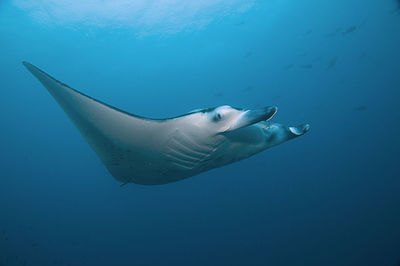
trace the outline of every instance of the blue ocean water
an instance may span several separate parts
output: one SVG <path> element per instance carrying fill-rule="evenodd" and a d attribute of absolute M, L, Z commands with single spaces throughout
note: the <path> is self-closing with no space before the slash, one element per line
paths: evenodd
<path fill-rule="evenodd" d="M 283 0 L 245 1 L 239 0 L 199 1 L 160 0 L 150 1 L 37 1 L 16 0 L 0 2 L 0 146 L 0 265 L 229 265 L 312 266 L 349 265 L 400 266 L 400 176 L 399 172 L 400 88 L 400 3 L 394 0 L 311 0 L 295 1 Z M 138 115 L 160 118 L 183 114 L 193 109 L 227 104 L 247 108 L 269 105 L 278 106 L 279 110 L 273 121 L 290 125 L 310 123 L 312 128 L 306 135 L 239 162 L 175 183 L 159 186 L 127 185 L 123 187 L 111 176 L 71 122 L 47 91 L 22 65 L 21 61 L 29 61 L 68 85 L 104 102 Z"/>

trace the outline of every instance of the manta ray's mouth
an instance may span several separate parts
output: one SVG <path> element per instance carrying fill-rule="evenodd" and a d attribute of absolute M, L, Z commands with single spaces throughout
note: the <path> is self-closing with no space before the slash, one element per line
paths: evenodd
<path fill-rule="evenodd" d="M 268 106 L 261 108 L 252 110 L 248 110 L 244 112 L 234 125 L 233 125 L 229 128 L 229 132 L 230 131 L 238 129 L 252 125 L 262 121 L 267 121 L 271 119 L 276 113 L 278 109 L 277 107 L 273 106 Z"/>

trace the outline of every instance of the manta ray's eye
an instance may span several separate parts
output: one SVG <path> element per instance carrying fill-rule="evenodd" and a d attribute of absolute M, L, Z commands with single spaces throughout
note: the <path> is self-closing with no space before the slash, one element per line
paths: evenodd
<path fill-rule="evenodd" d="M 222 115 L 220 113 L 216 113 L 213 118 L 214 121 L 218 121 L 222 119 Z"/>

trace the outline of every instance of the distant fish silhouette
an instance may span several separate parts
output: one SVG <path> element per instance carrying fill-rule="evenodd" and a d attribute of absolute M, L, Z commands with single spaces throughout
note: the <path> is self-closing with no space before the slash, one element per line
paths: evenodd
<path fill-rule="evenodd" d="M 287 70 L 292 68 L 293 66 L 293 64 L 289 64 L 285 66 L 284 65 L 284 70 Z"/>
<path fill-rule="evenodd" d="M 354 109 L 354 111 L 363 111 L 367 110 L 368 107 L 364 105 L 359 105 L 361 106 L 356 106 Z"/>
<path fill-rule="evenodd" d="M 245 53 L 244 58 L 248 58 L 252 56 L 252 51 L 249 51 Z"/>
<path fill-rule="evenodd" d="M 221 97 L 225 95 L 221 92 L 218 92 L 213 95 L 216 97 Z"/>
<path fill-rule="evenodd" d="M 329 33 L 326 35 L 324 36 L 328 37 L 332 37 L 336 35 L 342 31 L 342 29 L 343 28 L 339 27 L 337 28 L 333 31 Z"/>
<path fill-rule="evenodd" d="M 360 53 L 358 57 L 361 61 L 362 60 L 366 58 L 368 54 L 364 51 Z"/>
<path fill-rule="evenodd" d="M 306 36 L 310 35 L 313 31 L 314 30 L 310 29 L 304 33 L 304 36 Z"/>
<path fill-rule="evenodd" d="M 253 90 L 254 89 L 253 86 L 250 85 L 248 86 L 242 90 L 248 92 Z"/>
<path fill-rule="evenodd" d="M 301 65 L 300 67 L 304 69 L 310 69 L 314 66 L 311 64 L 307 64 L 305 65 Z"/>
<path fill-rule="evenodd" d="M 336 65 L 338 57 L 337 59 L 337 57 L 333 57 L 329 62 L 326 68 L 328 70 L 332 68 Z"/>
<path fill-rule="evenodd" d="M 354 25 L 349 27 L 344 31 L 342 33 L 343 35 L 347 35 L 356 31 L 357 30 L 357 26 Z"/>
<path fill-rule="evenodd" d="M 237 26 L 241 26 L 245 24 L 245 21 L 243 20 L 240 21 L 235 24 Z"/>
<path fill-rule="evenodd" d="M 271 98 L 274 100 L 277 100 L 281 98 L 281 96 L 279 95 L 277 95 Z"/>
<path fill-rule="evenodd" d="M 319 55 L 315 57 L 312 61 L 313 62 L 317 62 L 323 59 L 323 56 L 321 55 Z"/>

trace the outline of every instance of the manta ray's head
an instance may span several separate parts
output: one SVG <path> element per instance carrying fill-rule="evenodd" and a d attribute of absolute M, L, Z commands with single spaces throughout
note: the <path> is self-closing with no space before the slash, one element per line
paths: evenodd
<path fill-rule="evenodd" d="M 216 133 L 225 133 L 233 131 L 253 125 L 262 121 L 267 121 L 272 118 L 277 111 L 277 107 L 273 107 L 269 106 L 262 108 L 251 110 L 246 110 L 239 108 L 234 108 L 228 105 L 224 105 L 219 107 L 207 109 L 204 113 L 209 128 Z"/>
<path fill-rule="evenodd" d="M 302 135 L 308 131 L 310 126 L 308 124 L 292 127 L 270 122 L 269 120 L 276 114 L 278 108 L 269 106 L 252 110 L 247 110 L 239 108 L 234 108 L 230 106 L 220 106 L 220 107 L 205 109 L 195 112 L 195 118 L 191 119 L 195 123 L 196 132 L 199 132 L 196 145 L 199 146 L 206 144 L 205 147 L 211 146 L 218 159 L 211 162 L 209 167 L 217 167 L 246 158 L 261 151 Z M 198 119 L 200 115 L 201 119 Z"/>

